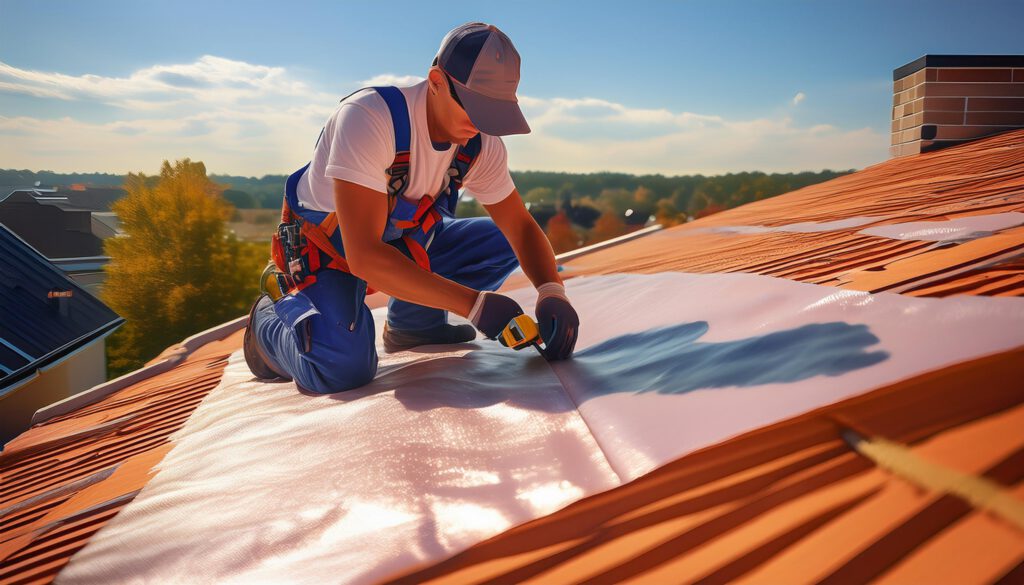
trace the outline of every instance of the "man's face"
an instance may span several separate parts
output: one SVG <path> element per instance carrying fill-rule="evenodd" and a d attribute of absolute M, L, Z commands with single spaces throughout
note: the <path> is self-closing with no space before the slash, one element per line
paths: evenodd
<path fill-rule="evenodd" d="M 479 132 L 470 119 L 467 113 L 459 103 L 453 86 L 456 82 L 449 77 L 440 68 L 432 68 L 429 79 L 439 88 L 437 92 L 439 120 L 443 126 L 445 132 L 452 142 L 464 145 Z"/>

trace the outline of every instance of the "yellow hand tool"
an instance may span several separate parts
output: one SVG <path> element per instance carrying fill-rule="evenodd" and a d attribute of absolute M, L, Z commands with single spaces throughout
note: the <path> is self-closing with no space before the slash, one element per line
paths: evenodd
<path fill-rule="evenodd" d="M 287 288 L 282 274 L 278 271 L 273 263 L 269 263 L 261 275 L 260 284 L 260 291 L 268 295 L 271 299 L 275 303 L 286 294 Z"/>
<path fill-rule="evenodd" d="M 542 352 L 540 345 L 541 341 L 541 337 L 538 326 L 534 320 L 526 314 L 522 314 L 517 316 L 509 322 L 498 337 L 500 343 L 517 351 L 527 347 L 532 346 L 536 348 L 538 352 Z"/>

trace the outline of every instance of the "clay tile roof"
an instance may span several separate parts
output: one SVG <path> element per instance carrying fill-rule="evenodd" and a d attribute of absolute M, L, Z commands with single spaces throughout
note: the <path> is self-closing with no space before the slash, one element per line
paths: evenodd
<path fill-rule="evenodd" d="M 149 368 L 167 363 L 172 368 L 127 385 L 70 412 L 44 420 L 10 442 L 0 456 L 0 582 L 50 582 L 68 560 L 147 483 L 152 468 L 172 446 L 167 438 L 186 421 L 198 404 L 217 383 L 229 355 L 240 346 L 242 333 L 237 326 L 221 340 L 211 341 L 184 357 L 182 350 L 165 352 L 166 357 Z"/>
<path fill-rule="evenodd" d="M 1021 582 L 1024 578 L 1024 528 L 1020 525 L 1024 485 L 1024 386 L 1024 349 L 1019 347 L 924 373 L 703 448 L 618 487 L 581 500 L 554 513 L 506 531 L 448 559 L 414 568 L 393 582 L 571 581 L 724 582 L 865 582 Z M 837 179 L 573 257 L 565 262 L 564 277 L 629 272 L 746 272 L 833 287 L 919 296 L 974 295 L 1024 297 L 1024 226 L 1009 227 L 981 235 L 971 227 L 980 217 L 1024 212 L 1024 131 L 1015 131 L 926 154 L 890 160 Z M 167 437 L 179 428 L 218 381 L 228 356 L 241 348 L 241 323 L 236 322 L 195 345 L 171 348 L 134 382 L 43 420 L 9 444 L 0 458 L 0 582 L 49 582 L 78 550 L 146 485 L 153 467 L 171 447 Z M 863 230 L 909 222 L 940 222 L 964 227 L 958 239 L 908 239 L 865 234 Z M 507 281 L 505 291 L 524 285 L 522 276 Z"/>

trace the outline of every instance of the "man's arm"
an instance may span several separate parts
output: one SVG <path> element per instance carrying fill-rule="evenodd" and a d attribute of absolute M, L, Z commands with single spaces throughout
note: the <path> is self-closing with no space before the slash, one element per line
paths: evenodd
<path fill-rule="evenodd" d="M 508 240 L 518 259 L 524 273 L 536 287 L 549 282 L 563 283 L 558 273 L 553 250 L 547 237 L 524 205 L 517 189 L 514 189 L 511 194 L 499 202 L 491 205 L 484 205 L 485 209 Z"/>
<path fill-rule="evenodd" d="M 373 287 L 394 297 L 418 304 L 448 310 L 466 318 L 470 314 L 477 297 L 477 291 L 422 269 L 399 250 L 381 241 L 388 215 L 388 196 L 352 182 L 334 179 L 334 201 L 347 261 L 354 275 L 365 280 Z"/>

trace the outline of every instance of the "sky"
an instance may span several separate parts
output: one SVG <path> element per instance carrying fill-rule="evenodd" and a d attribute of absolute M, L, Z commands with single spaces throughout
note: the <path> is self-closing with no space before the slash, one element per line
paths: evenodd
<path fill-rule="evenodd" d="M 134 1 L 0 0 L 0 167 L 65 172 L 156 173 L 163 160 L 202 160 L 210 173 L 255 176 L 290 173 L 307 162 L 320 130 L 340 98 L 366 84 L 409 84 L 424 77 L 446 31 L 466 21 L 494 23 L 511 38 L 522 58 L 519 101 L 534 132 L 505 138 L 511 170 L 685 174 L 716 174 L 745 171 L 790 172 L 862 168 L 888 159 L 893 70 L 926 54 L 1024 54 L 1024 2 L 868 1 L 726 1 L 629 2 L 481 1 L 468 3 L 307 1 Z"/>

